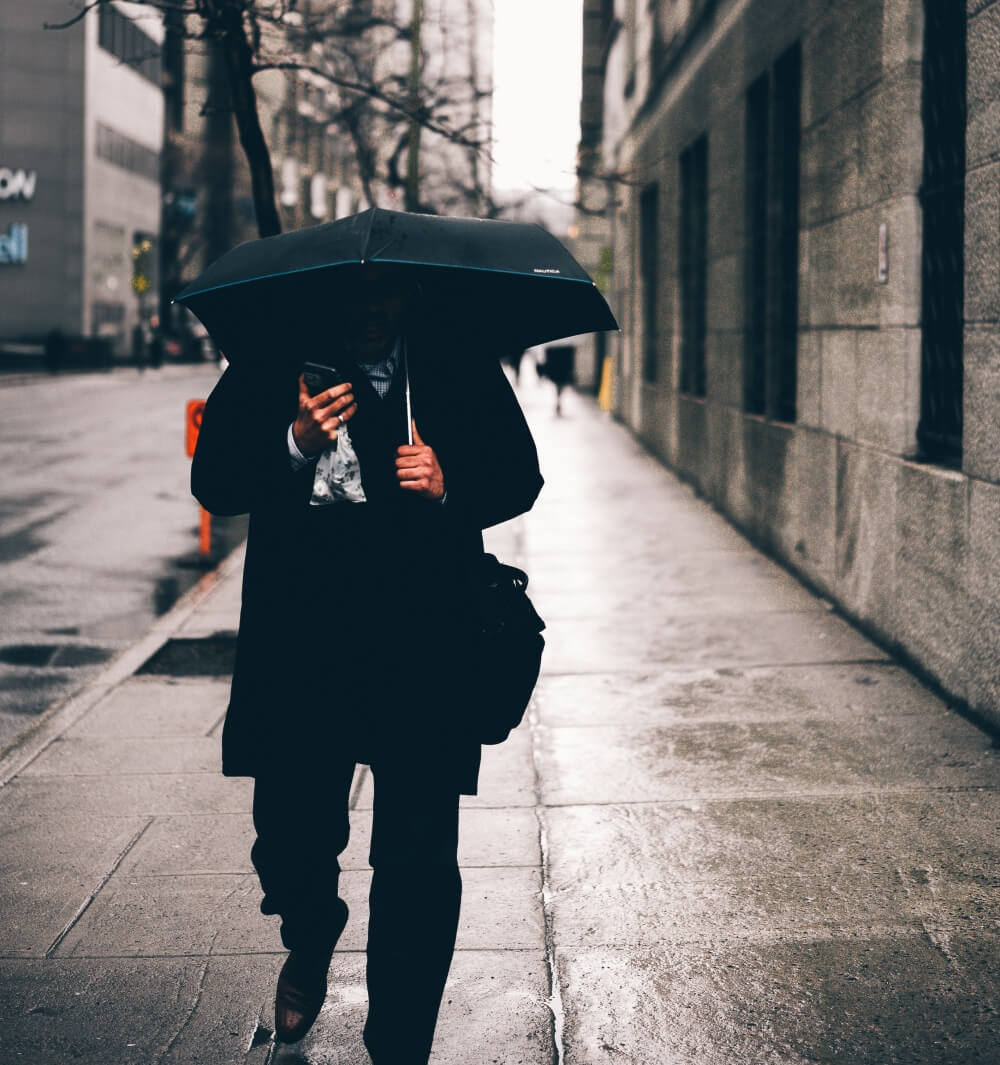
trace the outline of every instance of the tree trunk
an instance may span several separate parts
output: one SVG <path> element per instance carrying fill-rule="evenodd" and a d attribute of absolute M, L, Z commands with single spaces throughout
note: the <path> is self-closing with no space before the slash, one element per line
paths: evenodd
<path fill-rule="evenodd" d="M 355 150 L 355 157 L 364 196 L 368 207 L 375 206 L 373 186 L 375 171 L 373 163 L 373 152 L 368 141 L 367 131 L 363 127 L 364 116 L 356 109 L 350 108 L 343 114 L 343 122 L 348 132 Z"/>
<path fill-rule="evenodd" d="M 242 5 L 231 0 L 208 0 L 210 25 L 216 30 L 218 46 L 224 58 L 229 79 L 232 105 L 240 142 L 249 166 L 258 231 L 261 238 L 282 232 L 276 201 L 273 170 L 269 149 L 260 124 L 255 91 L 252 84 L 253 68 L 253 55 L 243 20 Z"/>
<path fill-rule="evenodd" d="M 466 15 L 469 37 L 469 48 L 468 53 L 474 128 L 473 138 L 480 143 L 483 139 L 483 130 L 481 120 L 482 102 L 479 92 L 479 72 L 478 53 L 479 41 L 478 6 L 476 0 L 466 0 Z M 479 161 L 479 148 L 471 148 L 469 153 L 474 214 L 479 215 L 484 209 L 486 197 L 481 176 Z"/>
<path fill-rule="evenodd" d="M 421 77 L 420 62 L 421 54 L 422 12 L 422 0 L 413 0 L 413 5 L 410 32 L 410 45 L 411 49 L 408 94 L 408 105 L 411 115 L 409 123 L 409 140 L 404 204 L 407 211 L 420 211 L 420 182 L 419 163 L 421 126 L 415 115 L 421 103 L 420 81 Z"/>

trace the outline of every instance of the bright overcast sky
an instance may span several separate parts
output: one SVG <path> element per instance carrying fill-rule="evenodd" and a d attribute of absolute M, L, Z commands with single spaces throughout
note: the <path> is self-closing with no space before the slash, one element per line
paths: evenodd
<path fill-rule="evenodd" d="M 494 119 L 496 143 L 493 183 L 499 189 L 533 186 L 570 189 L 575 181 L 575 166 L 579 135 L 582 31 L 582 0 L 494 0 L 495 19 L 494 70 Z"/>

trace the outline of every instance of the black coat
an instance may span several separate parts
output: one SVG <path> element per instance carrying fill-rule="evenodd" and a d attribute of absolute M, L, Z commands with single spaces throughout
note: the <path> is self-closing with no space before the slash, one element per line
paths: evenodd
<path fill-rule="evenodd" d="M 368 502 L 309 506 L 315 464 L 292 471 L 286 435 L 297 408 L 297 374 L 294 368 L 271 375 L 228 367 L 207 401 L 192 469 L 192 493 L 214 515 L 250 514 L 241 617 L 230 703 L 223 733 L 223 772 L 230 777 L 319 770 L 334 757 L 388 764 L 475 794 L 481 750 L 464 725 L 475 712 L 475 679 L 467 673 L 475 610 L 473 567 L 483 548 L 481 530 L 529 510 L 542 486 L 536 450 L 518 403 L 496 359 L 411 341 L 410 360 L 413 411 L 422 439 L 436 450 L 444 475 L 448 501 L 442 504 L 404 493 L 395 483 L 395 447 L 406 442 L 402 376 L 398 371 L 389 396 L 381 400 L 357 367 L 345 366 L 359 405 L 349 429 L 359 458 Z"/>

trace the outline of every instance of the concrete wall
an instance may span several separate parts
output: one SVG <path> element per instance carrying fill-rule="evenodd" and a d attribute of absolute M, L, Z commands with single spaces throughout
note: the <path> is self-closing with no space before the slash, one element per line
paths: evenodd
<path fill-rule="evenodd" d="M 0 5 L 0 167 L 23 168 L 37 173 L 36 190 L 31 201 L 0 200 L 0 233 L 6 234 L 12 223 L 28 225 L 28 262 L 0 265 L 0 337 L 41 334 L 54 327 L 77 333 L 83 328 L 83 230 L 84 98 L 82 94 L 85 28 L 80 24 L 62 31 L 46 31 L 42 24 L 63 20 L 73 13 L 66 0 L 41 0 L 32 4 L 8 3 Z"/>
<path fill-rule="evenodd" d="M 98 18 L 91 16 L 84 21 L 86 38 L 85 115 L 85 192 L 83 332 L 93 333 L 92 307 L 95 300 L 119 303 L 124 309 L 125 318 L 120 328 L 108 332 L 120 357 L 129 354 L 132 328 L 140 319 L 140 300 L 131 288 L 133 239 L 136 232 L 159 235 L 161 206 L 160 181 L 130 171 L 98 157 L 96 152 L 97 124 L 103 124 L 159 155 L 163 146 L 163 90 L 98 46 Z M 119 5 L 153 41 L 162 42 L 162 26 L 159 14 L 134 3 Z M 147 318 L 156 311 L 157 293 L 155 285 L 143 298 L 142 315 Z M 122 266 L 115 268 L 110 261 L 115 234 Z"/>
<path fill-rule="evenodd" d="M 658 455 L 692 481 L 761 544 L 785 561 L 882 640 L 902 651 L 955 695 L 1000 724 L 1000 407 L 1000 229 L 1000 163 L 997 156 L 1000 2 L 968 0 L 969 100 L 966 248 L 965 452 L 961 471 L 916 462 L 920 388 L 921 120 L 922 0 L 720 0 L 658 83 L 640 47 L 625 132 L 604 151 L 632 172 L 659 183 L 659 373 L 654 385 L 643 380 L 637 249 L 639 187 L 621 187 L 622 210 L 614 212 L 615 258 L 624 304 L 615 306 L 625 331 L 617 361 L 616 411 Z M 797 421 L 784 425 L 743 411 L 745 90 L 796 39 L 803 49 Z M 709 134 L 708 394 L 700 400 L 678 394 L 678 153 L 704 130 Z M 876 279 L 879 225 L 889 231 L 889 276 L 884 284 Z M 651 29 L 638 25 L 635 40 L 645 41 Z M 626 49 L 628 26 L 615 47 Z"/>
<path fill-rule="evenodd" d="M 97 18 L 94 14 L 64 30 L 46 30 L 43 25 L 68 20 L 79 9 L 66 0 L 41 0 L 30 4 L 5 3 L 0 8 L 0 165 L 37 171 L 36 193 L 31 201 L 0 200 L 0 233 L 6 233 L 11 223 L 26 223 L 30 229 L 28 262 L 0 266 L 0 337 L 41 336 L 55 327 L 72 334 L 90 334 L 92 301 L 121 302 L 127 313 L 119 335 L 119 352 L 125 352 L 129 328 L 137 317 L 137 300 L 129 287 L 133 231 L 159 232 L 160 185 L 96 157 L 96 126 L 100 121 L 158 153 L 162 142 L 162 91 L 97 47 Z M 141 5 L 119 5 L 143 19 L 143 28 L 155 38 L 157 17 Z"/>

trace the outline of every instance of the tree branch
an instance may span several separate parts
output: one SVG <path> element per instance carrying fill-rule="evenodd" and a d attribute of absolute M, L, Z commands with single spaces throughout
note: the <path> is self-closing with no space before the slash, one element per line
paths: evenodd
<path fill-rule="evenodd" d="M 47 30 L 60 30 L 69 28 L 83 20 L 90 11 L 102 5 L 107 0 L 88 0 L 84 7 L 70 19 L 61 23 L 55 23 L 43 22 L 43 28 Z"/>
<path fill-rule="evenodd" d="M 308 71 L 345 90 L 382 102 L 405 119 L 417 121 L 422 127 L 440 135 L 457 144 L 472 149 L 481 149 L 482 142 L 458 136 L 447 125 L 432 117 L 427 106 L 423 104 L 414 108 L 407 101 L 401 100 L 373 85 L 343 77 L 316 65 L 294 60 L 256 62 L 253 69 L 254 74 L 270 70 L 295 71 Z"/>

